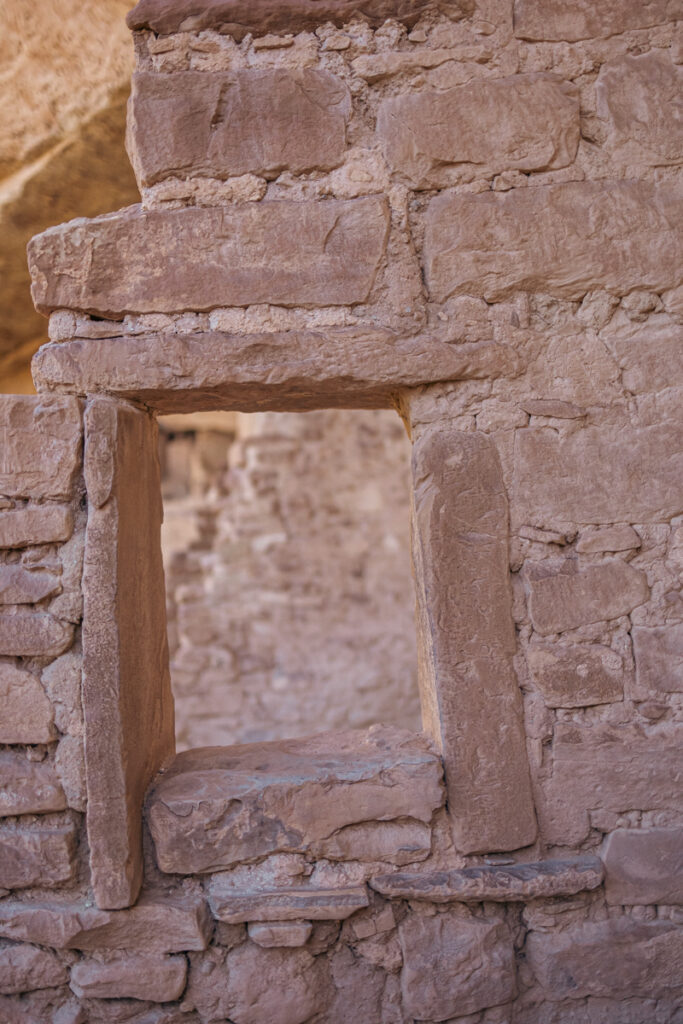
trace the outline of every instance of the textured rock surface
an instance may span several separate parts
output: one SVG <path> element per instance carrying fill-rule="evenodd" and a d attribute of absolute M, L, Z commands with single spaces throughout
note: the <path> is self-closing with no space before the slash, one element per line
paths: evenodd
<path fill-rule="evenodd" d="M 369 899 L 364 887 L 345 889 L 294 888 L 270 891 L 264 890 L 245 890 L 223 882 L 220 875 L 210 885 L 210 903 L 213 913 L 219 920 L 232 924 L 248 921 L 294 921 L 304 918 L 323 921 L 343 920 L 368 905 Z"/>
<path fill-rule="evenodd" d="M 660 627 L 638 627 L 633 630 L 632 636 L 636 669 L 636 688 L 643 696 L 651 692 L 655 694 L 678 693 L 683 692 L 683 624 L 673 622 L 671 625 Z"/>
<path fill-rule="evenodd" d="M 354 860 L 367 861 L 389 861 L 398 865 L 406 864 L 425 859 L 431 851 L 431 831 L 428 825 L 417 821 L 387 822 L 362 823 L 341 829 L 329 838 L 321 841 L 312 847 L 315 857 L 333 860 L 350 861 Z"/>
<path fill-rule="evenodd" d="M 2 712 L 0 719 L 0 743 L 17 744 L 25 743 L 29 744 L 46 743 L 54 738 L 53 713 L 52 705 L 38 678 L 28 671 L 20 669 L 9 663 L 0 663 L 0 705 Z"/>
<path fill-rule="evenodd" d="M 10 549 L 24 548 L 33 545 L 68 541 L 72 533 L 73 523 L 71 511 L 68 507 L 57 505 L 32 506 L 0 512 L 0 547 Z"/>
<path fill-rule="evenodd" d="M 64 794 L 53 767 L 48 761 L 43 762 L 29 760 L 22 751 L 1 751 L 0 756 L 0 817 L 27 814 L 37 814 L 62 810 L 66 807 Z"/>
<path fill-rule="evenodd" d="M 606 895 L 608 903 L 619 905 L 683 904 L 683 828 L 644 828 L 640 829 L 618 829 L 608 835 L 602 855 L 605 866 Z"/>
<path fill-rule="evenodd" d="M 74 965 L 71 971 L 70 984 L 75 994 L 81 998 L 104 999 L 134 999 L 160 1003 L 178 999 L 184 990 L 187 972 L 187 962 L 183 956 L 158 956 L 146 954 L 138 954 L 133 956 L 119 957 L 103 963 L 92 960 L 84 960 Z"/>
<path fill-rule="evenodd" d="M 37 886 L 49 888 L 55 887 L 72 879 L 76 868 L 75 857 L 77 841 L 77 832 L 73 823 L 57 825 L 5 825 L 0 828 L 0 886 L 10 890 Z"/>
<path fill-rule="evenodd" d="M 62 588 L 59 578 L 52 573 L 40 569 L 31 570 L 18 565 L 0 565 L 0 605 L 35 604 L 57 593 Z"/>
<path fill-rule="evenodd" d="M 71 646 L 73 639 L 73 626 L 44 613 L 17 612 L 16 614 L 0 614 L 0 655 L 36 657 L 54 657 L 63 653 Z"/>
<path fill-rule="evenodd" d="M 622 700 L 624 685 L 624 667 L 622 659 L 615 651 L 600 645 L 565 645 L 535 644 L 528 649 L 527 662 L 531 678 L 540 691 L 547 706 L 555 708 L 582 707 Z"/>
<path fill-rule="evenodd" d="M 532 40 L 560 40 L 573 41 L 595 37 L 616 35 L 626 31 L 657 25 L 681 15 L 680 0 L 603 0 L 598 5 L 590 0 L 576 0 L 569 6 L 561 0 L 515 0 L 514 9 L 515 34 L 520 38 Z"/>
<path fill-rule="evenodd" d="M 47 499 L 69 497 L 74 477 L 78 467 L 80 451 L 79 441 L 82 433 L 80 405 L 76 400 L 64 397 L 45 403 L 33 396 L 12 396 L 0 395 L 0 448 L 2 452 L 0 463 L 0 496 Z"/>
<path fill-rule="evenodd" d="M 373 819 L 388 820 L 410 816 L 428 822 L 443 800 L 441 764 L 426 741 L 400 730 L 376 727 L 367 732 L 332 733 L 306 740 L 189 751 L 179 755 L 168 772 L 159 777 L 149 799 L 148 817 L 158 863 L 163 871 L 185 873 L 209 871 L 273 853 L 302 851 L 346 826 Z"/>
<path fill-rule="evenodd" d="M 294 921 L 290 922 L 255 922 L 250 924 L 248 928 L 249 938 L 263 948 L 271 948 L 282 947 L 295 948 L 305 945 L 310 937 L 312 930 L 312 923 L 303 921 Z"/>
<path fill-rule="evenodd" d="M 586 624 L 612 619 L 629 613 L 648 599 L 649 590 L 645 574 L 618 560 L 614 560 L 580 569 L 574 561 L 564 563 L 555 571 L 544 566 L 531 566 L 528 573 L 529 599 L 529 611 L 534 628 L 543 636 L 573 629 Z"/>
<path fill-rule="evenodd" d="M 0 948 L 0 993 L 5 995 L 22 993 L 39 989 L 58 987 L 68 981 L 68 973 L 66 967 L 60 962 L 54 952 L 25 944 L 10 945 L 2 944 Z"/>

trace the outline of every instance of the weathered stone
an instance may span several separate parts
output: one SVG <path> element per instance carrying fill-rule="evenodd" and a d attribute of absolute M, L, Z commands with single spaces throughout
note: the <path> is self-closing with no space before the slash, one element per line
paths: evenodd
<path fill-rule="evenodd" d="M 564 931 L 529 933 L 526 945 L 527 960 L 547 999 L 560 1000 L 565 998 L 580 999 L 590 996 L 624 998 L 641 996 L 649 999 L 665 998 L 681 988 L 680 966 L 683 955 L 683 931 L 668 921 L 643 922 L 625 917 L 596 923 L 589 923 Z"/>
<path fill-rule="evenodd" d="M 176 312 L 261 303 L 322 306 L 359 303 L 367 300 L 386 246 L 389 218 L 385 200 L 375 196 L 348 201 L 330 200 L 323 203 L 282 201 L 239 204 L 223 207 L 143 211 L 139 206 L 91 220 L 77 220 L 34 237 L 28 247 L 34 303 L 45 314 L 60 308 L 78 309 L 104 317 L 121 318 L 126 312 Z M 160 276 L 155 266 L 159 253 L 163 253 L 164 273 Z"/>
<path fill-rule="evenodd" d="M 315 958 L 307 950 L 264 950 L 251 943 L 245 943 L 227 953 L 217 950 L 199 959 L 193 958 L 184 1004 L 197 1009 L 202 1020 L 219 1021 L 227 1018 L 240 1024 L 301 1024 L 320 1014 L 319 1019 L 325 1020 L 325 1011 L 331 996 L 328 966 L 324 957 Z"/>
<path fill-rule="evenodd" d="M 39 569 L 31 570 L 16 564 L 0 565 L 0 605 L 35 604 L 57 593 L 61 588 L 61 583 L 59 577 L 50 572 Z"/>
<path fill-rule="evenodd" d="M 272 891 L 262 890 L 247 890 L 224 881 L 219 874 L 212 880 L 209 890 L 209 900 L 214 916 L 221 921 L 234 924 L 252 921 L 295 921 L 304 918 L 310 920 L 343 920 L 358 910 L 368 906 L 369 898 L 364 886 L 341 889 L 322 889 L 311 886 L 307 888 L 284 888 Z"/>
<path fill-rule="evenodd" d="M 640 536 L 630 525 L 625 525 L 601 528 L 590 528 L 582 530 L 575 549 L 581 554 L 586 553 L 618 552 L 636 549 L 640 547 L 642 543 Z"/>
<path fill-rule="evenodd" d="M 98 906 L 114 910 L 134 903 L 142 881 L 142 804 L 147 786 L 163 762 L 174 753 L 173 701 L 170 689 L 165 614 L 164 580 L 160 546 L 161 502 L 156 424 L 147 413 L 112 400 L 94 398 L 86 410 L 85 479 L 90 504 L 84 565 L 83 679 L 82 683 L 87 791 L 87 825 L 92 883 Z"/>
<path fill-rule="evenodd" d="M 52 705 L 39 681 L 32 673 L 3 662 L 0 667 L 0 743 L 15 744 L 34 744 L 50 742 L 54 738 L 53 715 Z"/>
<path fill-rule="evenodd" d="M 529 613 L 535 630 L 543 636 L 573 629 L 586 624 L 614 619 L 627 614 L 648 600 L 649 590 L 645 574 L 620 560 L 607 561 L 579 569 L 575 560 L 568 560 L 559 568 L 546 568 L 543 562 L 535 564 L 527 570 L 529 593 Z"/>
<path fill-rule="evenodd" d="M 538 187 L 517 188 L 505 193 L 488 192 L 476 195 L 447 192 L 431 200 L 426 216 L 425 265 L 427 285 L 433 298 L 439 302 L 459 293 L 480 296 L 490 302 L 501 299 L 517 290 L 540 292 L 568 299 L 579 299 L 598 287 L 622 296 L 637 287 L 659 291 L 678 284 L 680 243 L 674 227 L 683 215 L 683 200 L 673 192 L 639 182 L 576 182 Z"/>
<path fill-rule="evenodd" d="M 0 947 L 0 993 L 5 995 L 22 993 L 47 988 L 59 987 L 68 981 L 68 972 L 55 953 L 26 944 L 9 945 L 5 944 Z"/>
<path fill-rule="evenodd" d="M 133 956 L 118 957 L 104 962 L 84 959 L 72 967 L 70 984 L 73 991 L 79 998 L 100 998 L 105 999 L 120 998 L 144 1000 L 150 1002 L 168 1002 L 178 999 L 182 994 L 185 987 L 187 971 L 187 960 L 181 956 L 167 956 L 141 953 Z"/>
<path fill-rule="evenodd" d="M 71 880 L 75 871 L 75 856 L 77 841 L 76 829 L 72 823 L 56 825 L 3 825 L 0 829 L 0 886 L 11 890 L 35 886 L 50 888 Z"/>
<path fill-rule="evenodd" d="M 212 333 L 192 335 L 157 334 L 100 341 L 75 341 L 45 346 L 35 356 L 33 366 L 36 383 L 42 389 L 58 389 L 87 393 L 105 389 L 122 397 L 140 401 L 160 412 L 188 412 L 214 409 L 218 406 L 246 412 L 267 410 L 294 411 L 336 407 L 375 408 L 390 406 L 398 388 L 436 381 L 516 375 L 521 370 L 521 358 L 512 346 L 493 342 L 451 344 L 435 335 L 406 338 L 372 327 L 239 335 Z"/>
<path fill-rule="evenodd" d="M 616 827 L 618 815 L 636 810 L 680 812 L 683 808 L 683 745 L 677 731 L 665 725 L 644 729 L 629 723 L 623 725 L 558 723 L 549 757 L 550 770 L 547 778 L 541 780 L 537 794 L 537 807 L 542 834 L 549 844 L 572 846 L 587 838 L 591 820 L 598 816 L 604 832 Z"/>
<path fill-rule="evenodd" d="M 350 94 L 344 83 L 329 72 L 307 68 L 297 72 L 280 69 L 245 70 L 228 73 L 182 72 L 170 76 L 141 72 L 133 76 L 127 143 L 139 184 L 148 186 L 171 175 L 193 176 L 202 175 L 220 179 L 250 173 L 274 176 L 285 168 L 296 174 L 318 169 L 330 169 L 341 163 L 345 148 L 345 124 L 351 109 Z"/>
<path fill-rule="evenodd" d="M 55 769 L 65 794 L 68 807 L 82 812 L 86 810 L 86 779 L 83 736 L 79 735 L 68 735 L 62 737 L 59 741 L 55 755 Z"/>
<path fill-rule="evenodd" d="M 681 16 L 680 0 L 600 0 L 599 4 L 591 0 L 573 0 L 570 5 L 561 0 L 515 0 L 514 13 L 515 35 L 519 38 L 531 40 L 574 41 L 596 37 L 605 37 L 661 24 Z"/>
<path fill-rule="evenodd" d="M 429 825 L 416 821 L 403 822 L 368 822 L 349 826 L 313 846 L 311 852 L 317 859 L 362 861 L 371 862 L 386 861 L 400 866 L 425 859 L 431 851 L 431 829 Z"/>
<path fill-rule="evenodd" d="M 22 548 L 34 545 L 65 542 L 71 537 L 73 529 L 73 518 L 70 510 L 67 506 L 45 505 L 0 512 L 0 548 Z"/>
<path fill-rule="evenodd" d="M 427 822 L 444 800 L 441 763 L 425 739 L 395 728 L 373 727 L 368 731 L 329 733 L 308 739 L 185 751 L 156 782 L 148 801 L 148 818 L 160 868 L 165 872 L 182 873 L 208 872 L 277 852 L 302 852 L 348 825 L 369 820 L 388 820 L 410 817 Z"/>
<path fill-rule="evenodd" d="M 19 751 L 0 751 L 0 817 L 27 814 L 37 814 L 62 810 L 66 807 L 65 796 L 52 765 L 49 761 L 39 762 L 28 760 L 24 753 Z"/>
<path fill-rule="evenodd" d="M 481 434 L 464 433 L 441 421 L 414 442 L 412 469 L 414 483 L 413 560 L 417 588 L 419 678 L 425 728 L 434 738 L 444 760 L 450 817 L 457 848 L 464 853 L 517 849 L 532 842 L 536 833 L 519 689 L 512 665 L 515 644 L 508 565 L 508 509 L 500 462 L 492 442 Z"/>
<path fill-rule="evenodd" d="M 72 651 L 52 662 L 42 672 L 42 682 L 53 706 L 56 726 L 65 735 L 82 735 L 83 719 L 81 696 L 82 657 L 80 652 Z"/>
<path fill-rule="evenodd" d="M 683 458 L 680 431 L 676 425 L 667 423 L 636 429 L 626 423 L 617 425 L 589 426 L 565 438 L 551 428 L 530 428 L 516 431 L 514 477 L 514 509 L 521 522 L 550 525 L 556 520 L 595 524 L 629 520 L 636 523 L 666 520 L 680 513 L 683 502 Z"/>
<path fill-rule="evenodd" d="M 249 938 L 259 946 L 263 948 L 275 948 L 279 947 L 292 948 L 304 946 L 311 935 L 313 926 L 310 922 L 302 921 L 293 921 L 289 922 L 254 922 L 248 925 Z"/>
<path fill-rule="evenodd" d="M 578 645 L 534 644 L 527 649 L 527 662 L 532 680 L 541 692 L 546 706 L 554 708 L 581 707 L 607 703 L 623 699 L 624 681 L 624 667 L 621 657 L 609 648 L 601 645 Z"/>
<path fill-rule="evenodd" d="M 65 652 L 72 645 L 74 633 L 73 625 L 61 621 L 48 614 L 40 613 L 20 613 L 14 614 L 0 614 L 0 655 L 26 657 L 55 657 Z"/>
<path fill-rule="evenodd" d="M 614 155 L 623 161 L 640 162 L 652 165 L 680 164 L 683 160 L 683 68 L 676 66 L 665 51 L 653 51 L 641 56 L 626 55 L 602 65 L 596 84 L 597 114 L 609 124 L 608 145 Z"/>
<path fill-rule="evenodd" d="M 619 323 L 613 328 L 611 324 L 601 335 L 614 355 L 622 371 L 623 387 L 636 394 L 659 391 L 671 387 L 683 386 L 683 326 L 676 323 L 668 316 L 650 315 L 645 323 Z"/>
<path fill-rule="evenodd" d="M 683 828 L 644 828 L 639 830 L 620 829 L 613 831 L 607 838 L 602 855 L 605 867 L 605 889 L 608 903 L 620 905 L 683 904 Z"/>
<path fill-rule="evenodd" d="M 599 888 L 603 875 L 602 862 L 596 857 L 587 855 L 570 860 L 552 860 L 535 863 L 524 863 L 511 866 L 477 866 L 458 870 L 418 873 L 400 873 L 377 876 L 369 882 L 374 890 L 389 898 L 425 901 L 436 903 L 493 901 L 498 902 L 527 901 L 533 899 L 572 895 L 584 891 Z"/>
<path fill-rule="evenodd" d="M 76 400 L 64 397 L 47 399 L 28 395 L 0 395 L 0 494 L 12 497 L 47 499 L 70 497 L 75 474 L 79 466 L 82 434 L 80 405 Z M 0 525 L 0 544 L 3 530 Z"/>
<path fill-rule="evenodd" d="M 185 0 L 140 0 L 127 17 L 127 24 L 133 31 L 148 28 L 157 33 L 166 34 L 189 29 L 196 31 L 213 29 L 230 34 L 239 41 L 248 33 L 259 36 L 308 30 L 328 22 L 341 27 L 355 17 L 361 17 L 376 28 L 390 17 L 411 27 L 427 9 L 435 7 L 447 9 L 452 17 L 472 12 L 473 4 L 470 0 L 359 0 L 290 0 L 261 0 L 256 4 L 251 0 L 204 0 L 200 7 Z"/>
<path fill-rule="evenodd" d="M 118 911 L 101 910 L 85 902 L 59 903 L 0 901 L 0 935 L 19 941 L 27 941 L 60 949 L 99 950 L 129 949 L 149 953 L 171 953 L 189 950 L 205 950 L 209 942 L 213 926 L 205 900 L 195 897 L 164 894 L 157 897 L 145 896 L 132 908 Z"/>
<path fill-rule="evenodd" d="M 676 693 L 683 692 L 683 624 L 673 623 L 662 627 L 637 627 L 632 630 L 632 637 L 636 667 L 636 687 L 639 694 L 658 693 Z"/>
<path fill-rule="evenodd" d="M 426 918 L 414 914 L 405 919 L 399 927 L 399 935 L 404 961 L 401 984 L 404 1002 L 409 1015 L 425 1020 L 440 1021 L 478 1011 L 513 999 L 517 991 L 512 940 L 504 924 L 457 917 L 444 913 Z"/>
<path fill-rule="evenodd" d="M 479 80 L 445 91 L 420 91 L 385 99 L 379 108 L 377 128 L 388 163 L 415 187 L 426 188 L 442 187 L 456 183 L 464 165 L 478 165 L 481 175 L 488 176 L 510 168 L 526 171 L 564 167 L 575 159 L 579 138 L 579 101 L 577 88 L 550 74 L 527 74 L 492 80 Z"/>

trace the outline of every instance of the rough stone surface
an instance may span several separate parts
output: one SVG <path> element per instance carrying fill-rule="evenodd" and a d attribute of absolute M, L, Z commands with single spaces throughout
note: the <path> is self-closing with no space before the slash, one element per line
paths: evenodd
<path fill-rule="evenodd" d="M 283 947 L 292 948 L 304 946 L 312 933 L 312 923 L 304 921 L 293 921 L 289 922 L 255 922 L 250 924 L 248 928 L 249 938 L 259 946 L 263 948 L 270 948 Z"/>
<path fill-rule="evenodd" d="M 67 969 L 59 960 L 54 952 L 26 944 L 8 945 L 3 943 L 0 947 L 0 993 L 4 995 L 17 994 L 47 988 L 56 988 L 66 983 L 68 979 Z"/>
<path fill-rule="evenodd" d="M 71 646 L 73 639 L 73 626 L 44 613 L 19 612 L 15 614 L 0 614 L 0 655 L 6 656 L 45 657 L 55 657 L 63 653 Z"/>
<path fill-rule="evenodd" d="M 362 199 L 321 203 L 261 202 L 222 208 L 144 212 L 138 207 L 89 221 L 78 220 L 35 237 L 28 248 L 35 306 L 45 314 L 59 308 L 77 309 L 105 317 L 121 318 L 126 312 L 167 312 L 264 303 L 321 306 L 352 304 L 367 300 L 386 246 L 389 216 L 384 200 L 376 196 Z M 159 277 L 154 268 L 154 255 L 164 252 L 165 274 Z"/>
<path fill-rule="evenodd" d="M 596 889 L 601 885 L 603 874 L 602 863 L 597 857 L 587 855 L 573 860 L 557 860 L 508 866 L 485 865 L 455 870 L 420 873 L 400 873 L 377 876 L 370 883 L 373 889 L 387 897 L 436 903 L 492 901 L 497 902 L 524 901 L 540 898 L 572 895 L 579 892 Z"/>
<path fill-rule="evenodd" d="M 530 74 L 473 83 L 442 92 L 421 91 L 385 99 L 379 109 L 377 128 L 388 163 L 415 187 L 425 188 L 442 187 L 457 183 L 463 164 L 483 165 L 495 173 L 510 168 L 526 171 L 563 167 L 574 160 L 579 138 L 579 104 L 577 90 L 552 75 Z"/>
<path fill-rule="evenodd" d="M 608 903 L 619 905 L 640 905 L 657 904 L 674 905 L 683 903 L 683 828 L 644 828 L 640 829 L 617 829 L 607 837 L 602 855 L 605 866 L 605 890 Z"/>
<path fill-rule="evenodd" d="M 554 571 L 543 566 L 531 566 L 528 577 L 529 595 L 529 611 L 534 628 L 543 636 L 566 631 L 591 623 L 613 619 L 628 613 L 649 599 L 649 590 L 645 574 L 620 560 L 614 560 L 580 569 L 575 561 L 566 562 Z"/>
<path fill-rule="evenodd" d="M 11 890 L 37 886 L 51 888 L 71 880 L 75 872 L 75 857 L 77 841 L 76 829 L 73 823 L 55 825 L 5 825 L 0 828 L 0 886 Z"/>
<path fill-rule="evenodd" d="M 120 957 L 104 962 L 86 959 L 74 965 L 71 970 L 70 984 L 73 991 L 79 998 L 108 999 L 134 999 L 160 1003 L 173 1001 L 181 996 L 185 986 L 187 971 L 187 963 L 184 957 L 142 954 Z"/>
<path fill-rule="evenodd" d="M 343 889 L 293 888 L 270 891 L 264 890 L 244 890 L 229 882 L 225 883 L 219 874 L 211 884 L 209 892 L 210 903 L 214 914 L 219 920 L 232 924 L 248 921 L 295 921 L 303 918 L 322 921 L 343 920 L 368 905 L 369 899 L 366 889 L 361 887 Z"/>
<path fill-rule="evenodd" d="M 61 588 L 61 582 L 57 576 L 45 570 L 31 570 L 15 564 L 0 565 L 0 605 L 36 604 L 58 592 Z"/>
<path fill-rule="evenodd" d="M 345 147 L 345 123 L 350 112 L 350 94 L 342 81 L 328 72 L 308 69 L 296 74 L 283 69 L 243 70 L 231 74 L 187 72 L 169 76 L 141 72 L 134 75 L 128 131 L 128 147 L 140 186 L 150 185 L 171 175 L 202 175 L 220 179 L 250 173 L 274 176 L 284 168 L 298 174 L 319 168 L 328 169 L 342 163 Z"/>
<path fill-rule="evenodd" d="M 512 942 L 505 926 L 499 923 L 460 918 L 444 913 L 432 917 L 410 916 L 398 928 L 404 964 L 400 979 L 406 1009 L 411 1016 L 426 1020 L 441 1021 L 479 1011 L 488 1007 L 508 1002 L 517 994 Z"/>
<path fill-rule="evenodd" d="M 31 396 L 0 395 L 0 496 L 47 499 L 71 497 L 72 484 L 79 465 L 82 433 L 80 405 L 74 398 L 58 397 L 47 400 Z"/>
<path fill-rule="evenodd" d="M 85 606 L 83 633 L 83 702 L 87 791 L 87 825 L 93 888 L 98 905 L 111 910 L 130 905 L 136 899 L 142 880 L 142 802 L 149 783 L 162 764 L 174 753 L 173 706 L 168 670 L 163 573 L 160 544 L 161 504 L 156 425 L 148 414 L 108 399 L 93 399 L 86 411 L 85 478 L 89 504 L 83 583 Z"/>
<path fill-rule="evenodd" d="M 30 761 L 22 751 L 0 751 L 0 817 L 27 814 L 37 814 L 62 810 L 66 807 L 65 797 L 53 767 L 49 761 Z"/>
<path fill-rule="evenodd" d="M 629 551 L 639 548 L 642 542 L 640 537 L 633 527 L 626 525 L 600 528 L 590 528 L 582 530 L 575 548 L 579 554 L 591 554 L 609 552 Z"/>
<path fill-rule="evenodd" d="M 546 705 L 553 708 L 585 707 L 617 701 L 623 699 L 624 683 L 624 666 L 621 657 L 614 651 L 602 645 L 573 645 L 537 644 L 530 647 L 527 652 L 527 663 L 532 680 L 541 692 Z"/>
<path fill-rule="evenodd" d="M 17 744 L 33 744 L 50 742 L 54 737 L 53 721 L 54 717 L 52 706 L 38 678 L 33 674 L 10 663 L 2 662 L 0 666 L 0 705 L 3 713 L 0 717 L 0 743 Z"/>
<path fill-rule="evenodd" d="M 683 692 L 683 623 L 672 623 L 671 625 L 660 627 L 635 627 L 632 632 L 632 637 L 636 669 L 636 689 L 643 694 L 651 692 L 655 694 L 678 693 Z"/>
<path fill-rule="evenodd" d="M 656 291 L 677 286 L 679 277 L 679 243 L 673 225 L 682 218 L 683 203 L 672 191 L 637 182 L 575 182 L 513 190 L 502 195 L 492 192 L 474 196 L 447 192 L 431 200 L 426 216 L 425 269 L 428 289 L 437 302 L 459 294 L 479 295 L 489 302 L 502 299 L 516 290 L 546 293 L 566 299 L 579 299 L 597 287 L 622 296 L 638 286 Z"/>
<path fill-rule="evenodd" d="M 514 11 L 515 33 L 517 37 L 530 40 L 560 40 L 572 42 L 593 37 L 606 37 L 632 30 L 655 26 L 681 16 L 680 0 L 601 0 L 600 4 L 589 0 L 574 0 L 570 6 L 560 0 L 515 0 Z"/>
<path fill-rule="evenodd" d="M 189 873 L 210 871 L 277 852 L 302 852 L 346 826 L 369 820 L 389 820 L 411 817 L 427 822 L 443 801 L 441 764 L 425 740 L 398 729 L 374 727 L 367 732 L 328 733 L 312 739 L 189 751 L 178 755 L 169 771 L 159 777 L 149 797 L 148 818 L 160 869 L 167 872 Z"/>
<path fill-rule="evenodd" d="M 463 433 L 446 422 L 415 440 L 412 467 L 414 486 L 413 557 L 417 594 L 419 680 L 425 726 L 443 755 L 450 816 L 457 848 L 464 853 L 516 849 L 533 841 L 536 830 L 518 687 L 511 661 L 515 648 L 508 569 L 508 508 L 499 459 L 491 442 L 481 435 Z"/>
<path fill-rule="evenodd" d="M 38 506 L 21 508 L 0 512 L 0 547 L 10 549 L 23 548 L 33 545 L 64 542 L 70 538 L 73 528 L 73 519 L 71 511 L 68 507 L 55 505 Z"/>
<path fill-rule="evenodd" d="M 425 859 L 431 851 L 431 828 L 422 822 L 414 821 L 363 823 L 349 826 L 340 830 L 328 838 L 314 845 L 312 851 L 316 857 L 331 860 L 349 861 L 356 860 L 373 862 L 386 861 L 399 865 L 407 864 Z"/>

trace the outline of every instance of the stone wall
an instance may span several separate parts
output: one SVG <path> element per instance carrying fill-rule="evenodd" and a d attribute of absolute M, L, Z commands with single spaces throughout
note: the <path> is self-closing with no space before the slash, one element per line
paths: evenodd
<path fill-rule="evenodd" d="M 368 1 L 294 2 L 142 0 L 130 16 L 139 59 L 129 119 L 129 144 L 143 206 L 49 230 L 32 242 L 29 254 L 35 302 L 50 318 L 51 341 L 34 360 L 38 411 L 84 407 L 84 480 L 87 514 L 82 641 L 87 843 L 80 832 L 80 872 L 47 892 L 41 854 L 38 879 L 0 899 L 2 1011 L 12 1020 L 262 1024 L 414 1024 L 675 1024 L 681 1005 L 681 492 L 681 365 L 679 47 L 674 0 L 561 4 L 553 0 Z M 325 408 L 398 411 L 411 438 L 412 542 L 422 734 L 385 726 L 173 754 L 160 558 L 155 413 L 216 410 L 304 413 Z M 8 405 L 8 488 L 21 472 L 21 428 Z M 30 628 L 67 630 L 52 611 L 32 613 Z M 7 791 L 18 800 L 25 789 L 13 748 Z"/>

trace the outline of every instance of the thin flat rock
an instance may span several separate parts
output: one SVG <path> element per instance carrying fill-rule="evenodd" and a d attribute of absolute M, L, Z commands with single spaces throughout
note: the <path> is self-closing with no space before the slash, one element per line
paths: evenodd
<path fill-rule="evenodd" d="M 220 920 L 232 924 L 256 921 L 337 920 L 343 920 L 369 905 L 369 897 L 365 886 L 342 889 L 325 889 L 305 888 L 274 891 L 249 891 L 222 886 L 217 879 L 210 887 L 209 900 L 214 916 Z"/>

